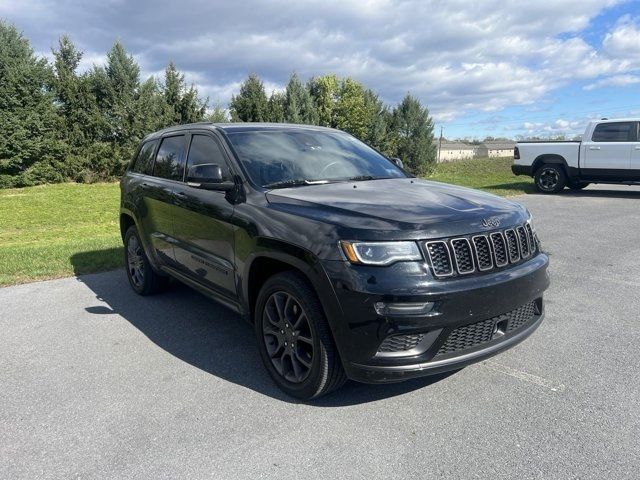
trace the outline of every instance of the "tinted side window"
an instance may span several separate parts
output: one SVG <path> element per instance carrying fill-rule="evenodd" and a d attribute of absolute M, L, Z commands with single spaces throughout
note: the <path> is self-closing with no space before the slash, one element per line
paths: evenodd
<path fill-rule="evenodd" d="M 182 180 L 184 168 L 184 157 L 183 153 L 185 140 L 185 135 L 167 137 L 163 139 L 157 154 L 153 172 L 155 176 L 175 180 Z"/>
<path fill-rule="evenodd" d="M 616 123 L 606 123 L 597 125 L 592 136 L 592 141 L 597 142 L 622 142 L 633 141 L 635 135 L 633 122 L 620 122 Z"/>
<path fill-rule="evenodd" d="M 222 170 L 224 180 L 231 180 L 232 176 L 224 155 L 217 141 L 207 135 L 193 135 L 187 161 L 187 173 L 191 166 L 202 164 L 217 164 Z"/>
<path fill-rule="evenodd" d="M 133 165 L 131 169 L 133 172 L 150 174 L 152 170 L 153 164 L 153 155 L 155 148 L 157 144 L 157 140 L 153 140 L 145 143 L 140 150 Z"/>

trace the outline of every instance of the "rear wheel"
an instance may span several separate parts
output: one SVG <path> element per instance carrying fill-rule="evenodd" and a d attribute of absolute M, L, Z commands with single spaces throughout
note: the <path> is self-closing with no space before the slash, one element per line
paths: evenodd
<path fill-rule="evenodd" d="M 262 361 L 275 382 L 283 391 L 292 396 L 303 399 L 312 399 L 326 394 L 342 386 L 347 379 L 322 307 L 313 288 L 304 276 L 296 272 L 291 271 L 277 274 L 267 280 L 261 290 L 256 303 L 255 318 L 255 330 Z"/>
<path fill-rule="evenodd" d="M 563 190 L 567 182 L 566 175 L 562 166 L 555 164 L 545 164 L 538 169 L 535 174 L 534 179 L 536 187 L 541 193 L 557 193 Z"/>
<path fill-rule="evenodd" d="M 129 282 L 134 291 L 140 295 L 150 295 L 165 290 L 168 285 L 169 279 L 160 275 L 154 271 L 146 255 L 135 226 L 131 226 L 126 231 L 124 240 L 125 248 L 125 261 Z"/>

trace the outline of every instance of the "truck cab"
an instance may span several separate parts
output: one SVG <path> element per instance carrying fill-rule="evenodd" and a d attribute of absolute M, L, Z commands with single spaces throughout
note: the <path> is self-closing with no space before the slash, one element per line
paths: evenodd
<path fill-rule="evenodd" d="M 590 121 L 580 141 L 571 141 L 519 142 L 514 150 L 514 164 L 511 170 L 517 175 L 528 175 L 534 178 L 536 187 L 542 193 L 558 193 L 566 187 L 577 190 L 583 188 L 592 183 L 626 184 L 635 185 L 640 184 L 640 121 L 636 119 L 603 119 L 596 121 Z"/>

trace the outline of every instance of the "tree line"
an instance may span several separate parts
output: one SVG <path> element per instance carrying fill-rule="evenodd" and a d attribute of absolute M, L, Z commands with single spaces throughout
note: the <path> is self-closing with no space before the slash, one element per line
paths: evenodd
<path fill-rule="evenodd" d="M 124 170 L 139 141 L 147 134 L 171 125 L 203 121 L 282 122 L 328 126 L 347 131 L 388 156 L 402 158 L 407 168 L 415 174 L 427 174 L 434 165 L 436 154 L 432 120 L 426 107 L 408 93 L 396 107 L 390 108 L 372 91 L 353 79 L 329 75 L 318 76 L 303 82 L 294 72 L 283 91 L 266 92 L 263 83 L 255 73 L 248 76 L 230 102 L 228 110 L 217 104 L 210 108 L 208 99 L 202 98 L 194 85 L 188 85 L 183 74 L 170 61 L 161 80 L 152 76 L 141 80 L 140 67 L 118 40 L 106 54 L 106 62 L 80 73 L 79 66 L 83 55 L 66 35 L 61 37 L 50 61 L 35 54 L 28 40 L 11 24 L 0 21 L 0 187 L 15 187 L 66 181 L 90 182 L 117 178 Z"/>

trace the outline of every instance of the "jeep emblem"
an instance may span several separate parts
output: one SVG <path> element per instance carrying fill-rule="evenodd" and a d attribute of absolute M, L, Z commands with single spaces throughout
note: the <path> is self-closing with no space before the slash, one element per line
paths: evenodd
<path fill-rule="evenodd" d="M 500 219 L 496 217 L 492 217 L 490 218 L 486 218 L 482 220 L 482 226 L 486 228 L 495 228 L 500 226 Z"/>

